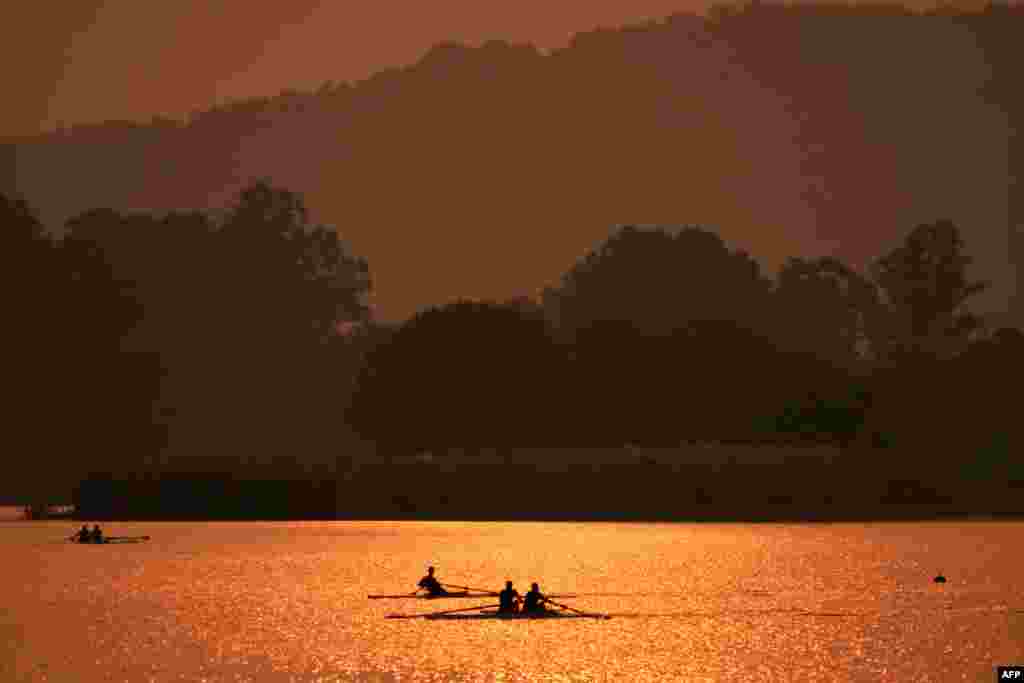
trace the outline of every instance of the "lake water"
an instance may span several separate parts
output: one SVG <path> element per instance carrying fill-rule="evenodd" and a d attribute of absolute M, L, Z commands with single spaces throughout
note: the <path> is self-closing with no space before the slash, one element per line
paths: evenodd
<path fill-rule="evenodd" d="M 993 681 L 996 664 L 1024 663 L 1024 559 L 1021 522 L 891 523 L 830 525 L 356 522 L 250 523 L 112 523 L 105 526 L 110 535 L 150 534 L 150 543 L 86 547 L 60 541 L 74 529 L 68 522 L 1 522 L 3 596 L 0 607 L 0 680 L 5 681 L 566 681 Z M 386 620 L 385 615 L 474 605 L 466 601 L 367 600 L 367 594 L 411 591 L 429 563 L 437 566 L 441 581 L 497 589 L 509 577 L 523 593 L 535 579 L 545 591 L 595 594 L 566 601 L 573 606 L 614 614 L 612 620 L 554 620 L 533 622 Z M 939 569 L 950 579 L 942 586 L 930 580 Z"/>

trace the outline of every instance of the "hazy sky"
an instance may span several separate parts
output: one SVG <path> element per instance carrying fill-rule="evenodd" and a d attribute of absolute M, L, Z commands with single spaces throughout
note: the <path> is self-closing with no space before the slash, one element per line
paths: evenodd
<path fill-rule="evenodd" d="M 529 42 L 543 48 L 564 45 L 573 33 L 661 17 L 680 11 L 704 11 L 708 0 L 518 0 L 505 2 L 470 0 L 399 1 L 395 0 L 254 2 L 250 0 L 35 0 L 10 3 L 6 36 L 0 34 L 0 75 L 17 96 L 6 100 L 0 115 L 0 135 L 32 133 L 58 124 L 113 119 L 147 119 L 158 113 L 177 116 L 227 98 L 275 94 L 285 87 L 313 88 L 327 80 L 359 80 L 382 68 L 412 63 L 433 44 L 448 39 L 476 44 L 489 39 Z"/>
<path fill-rule="evenodd" d="M 701 0 L 518 0 L 514 2 L 480 2 L 476 0 L 435 0 L 431 2 L 293 0 L 263 3 L 246 0 L 177 0 L 170 2 L 127 0 L 40 0 L 15 3 L 12 37 L 0 40 L 1 57 L 19 95 L 0 112 L 0 135 L 28 133 L 63 122 L 90 121 L 113 118 L 148 118 L 155 113 L 180 114 L 222 99 L 275 93 L 286 87 L 314 87 L 325 81 L 362 79 L 380 68 L 413 62 L 432 45 L 446 39 L 477 43 L 494 37 L 552 47 L 566 43 L 571 33 L 703 7 Z"/>
<path fill-rule="evenodd" d="M 225 100 L 275 94 L 286 88 L 312 89 L 327 81 L 360 80 L 384 68 L 414 64 L 432 46 L 448 39 L 475 45 L 495 38 L 549 49 L 567 44 L 572 35 L 603 27 L 618 27 L 681 12 L 704 12 L 713 0 L 517 0 L 511 3 L 470 0 L 396 1 L 289 0 L 285 3 L 224 0 L 36 0 L 16 2 L 4 11 L 14 19 L 0 30 L 0 76 L 11 94 L 0 108 L 0 136 L 29 134 L 58 125 L 112 119 L 147 120 L 155 115 L 181 116 Z M 984 182 L 962 206 L 935 199 L 939 180 L 917 172 L 920 188 L 900 188 L 927 204 L 926 212 L 899 217 L 906 226 L 940 217 L 969 218 L 963 225 L 996 237 L 999 244 L 986 246 L 985 268 L 1001 267 L 995 278 L 1006 283 L 1005 240 L 1000 234 L 1005 217 L 990 217 L 977 206 L 985 206 Z M 377 277 L 381 299 L 402 312 L 426 303 L 409 292 L 389 236 L 375 252 L 371 237 L 347 233 L 359 253 L 368 257 Z M 813 245 L 804 236 L 798 245 L 784 242 L 781 231 L 765 230 L 761 241 L 751 245 L 760 258 L 821 251 L 839 236 L 820 234 Z M 965 138 L 962 167 L 985 161 L 984 153 L 996 147 Z M 812 233 L 813 224 L 767 206 L 759 219 L 794 222 Z M 539 284 L 539 274 L 516 273 L 526 291 Z M 489 266 L 486 275 L 464 274 L 468 282 L 495 281 Z M 889 246 L 872 236 L 872 251 Z M 576 236 L 578 244 L 592 246 L 593 239 Z M 616 220 L 602 214 L 593 225 Z M 960 194 L 953 189 L 945 194 L 954 199 Z M 571 264 L 559 261 L 557 273 Z M 992 126 L 992 136 L 1003 130 Z M 37 205 L 48 200 L 40 194 Z"/>

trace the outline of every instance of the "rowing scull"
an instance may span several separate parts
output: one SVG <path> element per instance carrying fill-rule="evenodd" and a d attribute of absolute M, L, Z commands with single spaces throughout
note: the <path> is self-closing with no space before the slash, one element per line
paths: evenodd
<path fill-rule="evenodd" d="M 482 611 L 476 614 L 442 614 L 424 615 L 423 619 L 434 620 L 509 620 L 568 619 L 588 618 L 595 619 L 610 619 L 611 615 L 595 613 L 571 613 L 549 610 L 541 613 L 501 613 L 494 611 Z"/>

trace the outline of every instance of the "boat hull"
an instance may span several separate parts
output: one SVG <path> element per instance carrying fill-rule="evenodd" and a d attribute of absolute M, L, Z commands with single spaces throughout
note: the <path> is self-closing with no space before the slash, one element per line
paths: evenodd
<path fill-rule="evenodd" d="M 82 545 L 98 545 L 115 544 L 136 543 L 140 543 L 148 541 L 150 537 L 116 537 L 106 538 L 100 542 L 92 541 L 80 542 L 82 541 L 71 541 L 75 544 Z"/>
<path fill-rule="evenodd" d="M 534 620 L 557 619 L 610 619 L 610 615 L 591 613 L 578 613 L 551 611 L 537 614 L 515 613 L 510 614 L 488 611 L 477 613 L 424 615 L 424 619 L 435 620 Z"/>

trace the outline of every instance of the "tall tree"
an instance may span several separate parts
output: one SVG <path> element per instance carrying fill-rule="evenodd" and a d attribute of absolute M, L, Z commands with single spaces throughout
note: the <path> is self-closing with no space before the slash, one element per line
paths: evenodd
<path fill-rule="evenodd" d="M 874 343 L 882 358 L 909 354 L 936 358 L 949 357 L 963 350 L 973 334 L 981 325 L 980 319 L 968 310 L 967 305 L 971 298 L 988 287 L 988 283 L 971 281 L 966 274 L 971 258 L 966 255 L 958 228 L 950 221 L 943 220 L 930 224 L 918 225 L 906 238 L 903 244 L 876 262 L 872 269 L 873 279 L 885 294 L 886 306 L 874 323 Z"/>
<path fill-rule="evenodd" d="M 242 190 L 231 207 L 210 220 L 213 229 L 200 256 L 202 285 L 180 325 L 190 330 L 181 337 L 189 352 L 175 390 L 183 410 L 191 410 L 195 419 L 180 418 L 179 430 L 184 449 L 244 453 L 258 459 L 285 456 L 294 460 L 297 453 L 308 449 L 313 432 L 328 440 L 334 426 L 317 422 L 325 418 L 326 406 L 336 405 L 342 378 L 333 378 L 330 370 L 340 367 L 334 358 L 348 347 L 331 343 L 340 322 L 365 321 L 370 313 L 365 299 L 371 285 L 366 260 L 353 255 L 334 229 L 311 223 L 301 195 L 258 180 Z"/>
<path fill-rule="evenodd" d="M 236 296 L 236 306 L 245 306 L 245 313 L 255 315 L 253 322 L 272 316 L 279 325 L 289 316 L 294 323 L 275 328 L 290 334 L 311 334 L 314 341 L 321 341 L 333 334 L 338 321 L 364 321 L 370 313 L 364 297 L 370 289 L 369 270 L 365 260 L 351 255 L 335 230 L 310 223 L 308 213 L 300 194 L 277 188 L 262 180 L 255 182 L 241 191 L 236 202 L 224 215 L 218 232 L 224 268 L 231 271 L 230 277 L 225 277 L 221 288 Z M 264 326 L 263 333 L 273 333 Z"/>

